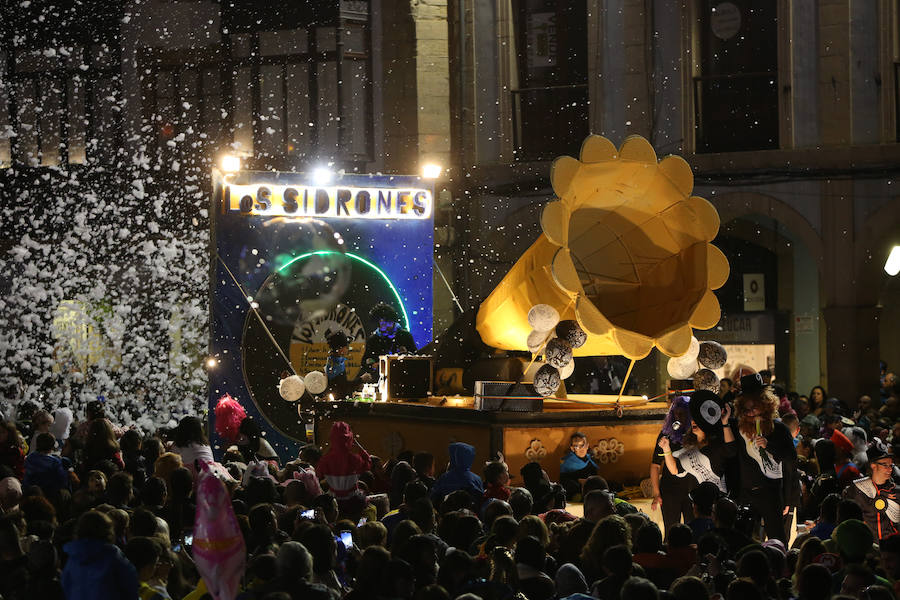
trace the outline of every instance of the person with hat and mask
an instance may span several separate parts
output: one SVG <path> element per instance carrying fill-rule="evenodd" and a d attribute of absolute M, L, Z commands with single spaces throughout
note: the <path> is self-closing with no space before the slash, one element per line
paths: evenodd
<path fill-rule="evenodd" d="M 362 360 L 361 371 L 362 371 L 361 380 L 365 382 L 377 378 L 379 366 L 379 357 L 383 355 L 415 353 L 417 348 L 411 333 L 400 325 L 400 316 L 394 308 L 385 303 L 379 303 L 370 311 L 370 317 L 378 323 L 377 331 L 367 339 L 365 353 Z"/>
<path fill-rule="evenodd" d="M 668 436 L 663 432 L 658 441 L 658 447 L 662 452 L 662 457 L 667 474 L 684 482 L 684 487 L 688 493 L 702 483 L 711 482 L 724 493 L 726 487 L 722 477 L 727 459 L 735 455 L 734 436 L 730 426 L 731 409 L 716 393 L 705 390 L 695 391 L 688 402 L 690 416 L 689 429 L 682 437 L 680 447 L 673 447 Z M 666 524 L 669 528 L 678 521 L 678 514 L 675 519 Z M 692 513 L 683 520 L 690 522 Z"/>
<path fill-rule="evenodd" d="M 876 539 L 880 540 L 900 531 L 900 503 L 898 503 L 898 487 L 891 478 L 893 467 L 893 452 L 874 441 L 867 452 L 871 475 L 854 481 L 844 489 L 843 497 L 852 500 L 862 508 L 864 522 L 868 525 Z"/>
<path fill-rule="evenodd" d="M 791 510 L 786 501 L 791 479 L 796 473 L 784 473 L 793 469 L 796 464 L 796 453 L 789 430 L 784 424 L 776 420 L 779 401 L 769 387 L 765 386 L 758 373 L 741 377 L 741 394 L 736 398 L 735 407 L 737 420 L 731 424 L 737 442 L 737 460 L 740 471 L 738 498 L 740 503 L 749 505 L 757 521 L 761 518 L 764 522 L 766 537 L 787 543 L 787 538 L 783 517 Z"/>

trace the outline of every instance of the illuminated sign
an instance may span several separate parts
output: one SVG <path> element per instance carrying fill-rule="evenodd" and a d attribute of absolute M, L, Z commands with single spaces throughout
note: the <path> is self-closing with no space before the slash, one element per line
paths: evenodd
<path fill-rule="evenodd" d="M 238 214 L 280 217 L 309 217 L 330 218 L 423 220 L 432 217 L 433 195 L 430 190 L 422 188 L 402 188 L 331 186 L 316 186 L 257 184 L 242 185 L 230 184 L 225 189 L 225 211 Z"/>

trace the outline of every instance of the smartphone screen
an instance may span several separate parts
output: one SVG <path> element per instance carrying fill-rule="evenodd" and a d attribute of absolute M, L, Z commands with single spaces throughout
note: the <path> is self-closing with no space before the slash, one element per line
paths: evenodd
<path fill-rule="evenodd" d="M 194 534 L 190 533 L 189 534 L 185 534 L 184 539 L 184 544 L 189 547 L 192 546 L 193 540 L 193 535 Z"/>
<path fill-rule="evenodd" d="M 306 519 L 314 519 L 315 517 L 315 511 L 314 509 L 311 509 L 301 512 L 300 517 Z"/>
<path fill-rule="evenodd" d="M 353 547 L 353 541 L 351 532 L 347 531 L 340 532 L 340 540 L 343 544 L 346 549 L 349 549 Z"/>
<path fill-rule="evenodd" d="M 364 525 L 367 521 L 367 517 L 361 517 L 358 523 L 357 527 Z"/>

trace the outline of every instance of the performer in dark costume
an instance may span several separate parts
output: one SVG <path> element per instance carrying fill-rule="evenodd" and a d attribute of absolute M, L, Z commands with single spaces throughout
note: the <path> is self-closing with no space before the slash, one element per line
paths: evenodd
<path fill-rule="evenodd" d="M 689 401 L 690 417 L 690 431 L 683 436 L 680 448 L 672 449 L 669 438 L 663 434 L 658 441 L 658 447 L 662 450 L 663 460 L 665 466 L 664 473 L 681 480 L 681 486 L 686 489 L 688 494 L 702 482 L 712 482 L 723 494 L 726 490 L 723 476 L 726 460 L 736 454 L 734 435 L 730 428 L 730 407 L 724 404 L 717 394 L 702 389 L 693 394 Z M 683 520 L 688 524 L 694 517 L 690 512 Z M 672 524 L 678 523 L 679 514 L 669 515 L 673 519 Z M 663 502 L 664 520 L 666 516 L 666 498 Z"/>
<path fill-rule="evenodd" d="M 361 371 L 361 380 L 366 381 L 377 379 L 379 355 L 415 353 L 416 349 L 414 340 L 410 332 L 400 326 L 400 317 L 395 309 L 384 303 L 379 303 L 371 310 L 370 315 L 374 321 L 378 323 L 378 331 L 367 338 L 366 349 L 362 362 Z"/>
<path fill-rule="evenodd" d="M 692 428 L 687 396 L 677 396 L 672 402 L 655 446 L 650 467 L 650 475 L 653 499 L 651 506 L 652 510 L 661 509 L 666 536 L 672 526 L 683 520 L 688 523 L 693 517 L 691 503 L 688 496 L 690 490 L 689 481 L 672 474 L 664 465 L 665 452 L 681 451 L 684 437 Z M 666 451 L 662 448 L 661 443 L 668 446 Z"/>
<path fill-rule="evenodd" d="M 732 426 L 737 443 L 737 460 L 740 470 L 739 503 L 750 506 L 757 522 L 761 517 L 764 523 L 766 536 L 771 539 L 780 539 L 784 544 L 788 541 L 783 518 L 789 509 L 786 499 L 793 474 L 783 472 L 796 464 L 796 453 L 789 430 L 780 422 L 775 420 L 779 402 L 770 388 L 765 386 L 758 373 L 741 377 L 741 392 L 735 403 L 737 421 Z"/>
<path fill-rule="evenodd" d="M 325 373 L 328 380 L 328 386 L 330 391 L 335 397 L 340 398 L 346 397 L 351 391 L 351 385 L 348 381 L 347 372 L 347 356 L 349 349 L 349 342 L 347 337 L 341 330 L 328 336 L 327 341 L 329 348 L 329 354 L 326 360 Z"/>
<path fill-rule="evenodd" d="M 671 451 L 669 441 L 664 435 L 658 442 L 663 451 L 665 465 L 670 473 L 680 478 L 687 479 L 689 491 L 704 481 L 712 482 L 724 493 L 726 489 L 723 476 L 726 460 L 736 455 L 736 443 L 730 424 L 731 408 L 723 403 L 717 394 L 703 389 L 693 393 L 689 402 L 691 417 L 691 431 L 683 437 L 681 449 Z"/>
<path fill-rule="evenodd" d="M 877 540 L 881 540 L 890 535 L 900 531 L 900 487 L 896 486 L 891 478 L 893 467 L 893 452 L 885 449 L 876 440 L 866 452 L 872 476 L 858 479 L 844 489 L 843 496 L 856 502 L 862 509 L 864 521 L 872 531 Z"/>

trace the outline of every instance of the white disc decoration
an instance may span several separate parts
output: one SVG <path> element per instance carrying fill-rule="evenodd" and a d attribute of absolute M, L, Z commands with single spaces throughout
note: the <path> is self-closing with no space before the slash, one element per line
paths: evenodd
<path fill-rule="evenodd" d="M 560 315 L 556 309 L 546 304 L 537 304 L 530 309 L 528 315 L 528 322 L 534 330 L 541 331 L 549 331 L 555 328 L 560 319 Z"/>
<path fill-rule="evenodd" d="M 289 402 L 296 402 L 302 397 L 306 389 L 306 386 L 303 379 L 297 375 L 291 375 L 281 380 L 278 387 L 280 396 L 285 400 Z"/>
<path fill-rule="evenodd" d="M 534 377 L 533 384 L 536 392 L 542 396 L 551 396 L 556 393 L 561 383 L 560 373 L 556 368 L 546 363 L 537 371 Z"/>
<path fill-rule="evenodd" d="M 544 351 L 544 356 L 545 362 L 559 369 L 572 362 L 573 355 L 571 346 L 565 341 L 558 338 L 554 338 L 549 341 Z"/>
<path fill-rule="evenodd" d="M 568 364 L 563 367 L 559 369 L 559 372 L 561 379 L 566 379 L 571 376 L 574 371 L 575 365 L 575 361 L 571 360 Z"/>
<path fill-rule="evenodd" d="M 552 332 L 546 331 L 540 331 L 534 330 L 529 333 L 526 341 L 529 351 L 533 354 L 539 353 L 548 339 L 552 334 Z"/>
<path fill-rule="evenodd" d="M 696 362 L 700 351 L 700 342 L 692 335 L 689 349 L 685 354 L 678 358 L 682 359 L 686 361 L 691 361 Z"/>
<path fill-rule="evenodd" d="M 305 377 L 304 382 L 305 380 L 306 389 L 312 394 L 321 394 L 327 387 L 327 378 L 321 371 L 310 371 Z"/>
<path fill-rule="evenodd" d="M 698 366 L 696 360 L 686 360 L 682 357 L 678 357 L 674 358 L 669 358 L 667 365 L 667 372 L 672 379 L 681 380 L 690 379 L 697 370 Z"/>
<path fill-rule="evenodd" d="M 722 345 L 714 341 L 705 341 L 700 343 L 700 348 L 698 356 L 699 362 L 705 367 L 712 370 L 718 369 L 723 367 L 727 361 L 727 351 Z"/>
<path fill-rule="evenodd" d="M 706 390 L 717 394 L 719 390 L 719 378 L 712 370 L 704 368 L 696 372 L 693 377 L 694 387 L 697 390 Z"/>

